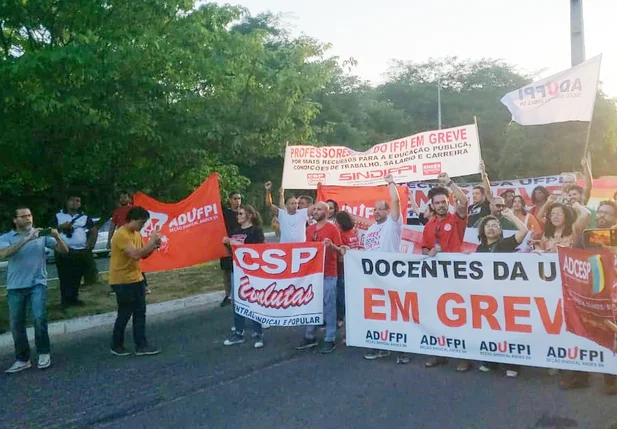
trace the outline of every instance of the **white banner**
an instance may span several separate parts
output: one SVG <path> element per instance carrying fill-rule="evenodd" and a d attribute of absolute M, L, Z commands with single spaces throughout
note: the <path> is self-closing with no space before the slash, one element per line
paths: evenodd
<path fill-rule="evenodd" d="M 286 189 L 316 189 L 318 184 L 348 186 L 364 186 L 384 184 L 384 177 L 391 173 L 397 183 L 434 179 L 442 172 L 446 172 L 452 177 L 479 173 L 480 150 L 476 125 L 468 125 L 459 127 L 421 133 L 374 146 L 365 152 L 359 152 L 340 146 L 317 147 L 313 146 L 290 146 L 286 147 L 282 186 Z"/>
<path fill-rule="evenodd" d="M 264 324 L 275 326 L 288 326 L 321 325 L 323 321 L 323 277 L 325 249 L 322 243 L 305 243 L 283 244 L 274 243 L 233 246 L 234 301 L 235 313 Z"/>
<path fill-rule="evenodd" d="M 569 121 L 591 121 L 595 103 L 601 60 L 601 54 L 572 68 L 531 84 L 505 95 L 500 101 L 510 110 L 514 121 L 522 125 L 537 125 Z"/>
<path fill-rule="evenodd" d="M 613 351 L 590 340 L 567 332 L 564 325 L 561 278 L 556 254 L 537 255 L 533 254 L 441 254 L 434 258 L 402 254 L 350 251 L 345 254 L 346 311 L 346 345 L 482 361 L 489 361 L 540 367 L 617 374 L 617 358 Z"/>

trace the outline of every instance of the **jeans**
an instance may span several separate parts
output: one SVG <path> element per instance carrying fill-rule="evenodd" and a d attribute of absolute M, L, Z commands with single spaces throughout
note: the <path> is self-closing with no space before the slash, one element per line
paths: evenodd
<path fill-rule="evenodd" d="M 237 333 L 244 333 L 246 318 L 238 314 L 234 311 L 234 326 Z M 263 335 L 263 329 L 261 323 L 254 320 L 252 322 L 253 326 L 253 330 L 254 334 L 259 335 Z M 234 281 L 234 275 L 232 271 L 230 279 L 230 286 L 231 291 L 230 295 L 233 300 L 234 294 L 234 290 L 235 286 Z"/>
<path fill-rule="evenodd" d="M 324 316 L 326 327 L 326 331 L 324 340 L 328 342 L 334 342 L 336 337 L 337 321 L 336 303 L 337 301 L 337 277 L 324 277 L 323 307 L 324 311 Z M 305 338 L 311 340 L 315 339 L 316 325 L 311 325 L 306 327 Z"/>
<path fill-rule="evenodd" d="M 344 277 L 342 276 L 337 278 L 337 291 L 336 302 L 337 320 L 343 321 L 345 317 L 345 284 Z"/>
<path fill-rule="evenodd" d="M 79 287 L 87 267 L 87 253 L 92 252 L 85 250 L 77 250 L 69 249 L 69 253 L 65 254 L 57 252 L 55 254 L 55 259 L 57 267 L 60 284 L 62 303 L 68 305 L 77 303 L 78 299 Z"/>
<path fill-rule="evenodd" d="M 35 343 L 38 354 L 50 354 L 50 342 L 48 334 L 47 321 L 47 287 L 44 285 L 37 285 L 29 288 L 17 289 L 9 289 L 7 292 L 7 299 L 10 316 L 10 325 L 15 347 L 15 351 L 16 359 L 20 361 L 25 362 L 30 359 L 30 348 L 27 336 L 26 325 L 26 314 L 28 301 L 30 301 L 35 334 Z"/>
<path fill-rule="evenodd" d="M 136 283 L 111 285 L 115 293 L 118 306 L 118 314 L 113 328 L 112 347 L 122 347 L 124 344 L 124 335 L 129 319 L 133 318 L 133 336 L 135 344 L 137 348 L 146 347 L 147 343 L 145 331 L 146 313 L 145 286 L 145 282 L 141 281 Z"/>

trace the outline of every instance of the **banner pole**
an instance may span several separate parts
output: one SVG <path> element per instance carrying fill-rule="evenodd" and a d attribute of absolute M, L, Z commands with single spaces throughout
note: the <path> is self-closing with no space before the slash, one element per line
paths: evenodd
<path fill-rule="evenodd" d="M 583 158 L 586 157 L 589 151 L 590 141 L 590 136 L 593 119 L 593 117 L 589 122 L 588 130 L 587 131 L 585 147 L 583 155 Z"/>
<path fill-rule="evenodd" d="M 478 139 L 478 150 L 480 160 L 479 158 L 478 162 L 482 161 L 481 147 L 481 143 L 480 138 L 478 125 L 477 118 L 474 114 L 474 122 Z"/>

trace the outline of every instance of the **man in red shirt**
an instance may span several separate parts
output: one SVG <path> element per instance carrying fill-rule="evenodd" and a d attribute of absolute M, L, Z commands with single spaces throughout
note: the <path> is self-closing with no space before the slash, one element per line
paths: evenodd
<path fill-rule="evenodd" d="M 121 191 L 119 194 L 119 198 L 118 200 L 119 206 L 113 211 L 108 235 L 108 239 L 107 248 L 111 250 L 111 240 L 114 233 L 117 229 L 123 226 L 126 222 L 126 217 L 129 211 L 132 207 L 130 194 L 126 191 Z"/>
<path fill-rule="evenodd" d="M 337 325 L 336 301 L 337 289 L 338 259 L 338 254 L 344 254 L 346 248 L 342 246 L 342 239 L 338 228 L 334 224 L 327 222 L 327 215 L 329 208 L 327 204 L 323 202 L 319 202 L 313 206 L 313 217 L 316 222 L 308 227 L 306 231 L 307 242 L 323 242 L 326 247 L 326 251 L 324 269 L 324 279 L 323 304 L 326 329 L 324 341 L 321 347 L 321 353 L 331 353 L 335 348 L 335 341 Z M 316 325 L 307 326 L 303 342 L 294 348 L 298 350 L 308 349 L 317 346 L 316 331 Z"/>
<path fill-rule="evenodd" d="M 438 178 L 441 186 L 431 189 L 428 195 L 436 215 L 432 217 L 425 226 L 423 233 L 422 250 L 424 254 L 432 257 L 441 252 L 454 253 L 460 253 L 467 224 L 467 210 L 468 202 L 467 198 L 460 188 L 450 179 L 447 173 L 441 173 Z M 433 367 L 447 363 L 447 359 L 440 357 L 432 357 L 426 362 L 425 367 Z M 450 191 L 444 185 L 452 189 L 456 203 L 455 213 L 451 213 L 449 201 Z M 457 371 L 464 372 L 470 368 L 470 363 L 466 361 L 460 361 L 457 367 Z"/>

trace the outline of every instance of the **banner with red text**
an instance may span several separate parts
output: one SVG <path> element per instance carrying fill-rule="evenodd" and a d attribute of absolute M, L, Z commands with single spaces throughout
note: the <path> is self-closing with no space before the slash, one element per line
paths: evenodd
<path fill-rule="evenodd" d="M 587 338 L 596 343 L 615 351 L 617 326 L 614 322 L 614 318 L 612 297 L 615 269 L 615 257 L 612 251 L 590 251 L 560 247 L 558 252 L 562 280 L 565 322 L 567 331 L 579 336 Z"/>
<path fill-rule="evenodd" d="M 515 194 L 523 196 L 529 208 L 534 205 L 531 199 L 534 187 L 543 186 L 552 194 L 557 195 L 561 194 L 561 189 L 563 185 L 562 175 L 555 175 L 522 179 L 516 179 L 491 182 L 491 190 L 494 195 L 499 195 L 508 190 L 513 190 Z M 614 194 L 617 190 L 617 179 L 612 177 L 603 177 L 594 180 L 590 199 L 588 206 L 594 209 L 601 201 L 612 199 Z M 437 182 L 432 182 L 419 182 L 407 183 L 410 190 L 409 198 L 414 200 L 422 211 L 425 210 L 429 200 L 428 196 L 428 192 L 431 188 L 436 186 Z M 457 183 L 458 185 L 469 198 L 470 205 L 472 202 L 472 188 L 480 183 Z M 585 187 L 584 180 L 579 180 L 578 185 Z"/>
<path fill-rule="evenodd" d="M 225 226 L 220 198 L 218 178 L 217 174 L 213 174 L 205 181 L 190 195 L 185 199 L 176 203 L 162 203 L 140 192 L 133 195 L 133 206 L 142 206 L 150 212 L 150 218 L 141 230 L 141 234 L 145 244 L 154 228 L 160 229 L 162 235 L 161 246 L 149 257 L 141 261 L 141 268 L 143 272 L 150 272 L 163 271 L 186 267 L 228 256 L 222 241 L 226 234 Z"/>
<path fill-rule="evenodd" d="M 326 185 L 353 186 L 384 185 L 384 177 L 391 173 L 397 183 L 434 179 L 442 172 L 446 172 L 452 177 L 479 173 L 480 149 L 476 125 L 467 125 L 448 129 L 425 132 L 376 145 L 364 152 L 358 152 L 343 146 L 332 146 L 322 147 L 299 145 L 286 147 L 282 185 L 286 189 L 315 189 L 319 183 Z"/>
<path fill-rule="evenodd" d="M 443 253 L 434 258 L 411 255 L 374 252 L 348 251 L 345 256 L 345 283 L 354 287 L 346 287 L 346 340 L 348 346 L 371 348 L 482 361 L 500 362 L 520 365 L 617 374 L 617 357 L 611 350 L 583 337 L 572 334 L 565 329 L 563 310 L 561 279 L 557 254 L 499 254 L 487 253 L 467 255 Z"/>
<path fill-rule="evenodd" d="M 323 315 L 323 280 L 325 249 L 322 243 L 308 243 L 276 244 L 267 244 L 233 246 L 234 305 L 236 313 L 253 320 L 273 326 L 287 326 L 320 325 L 324 322 Z"/>
<path fill-rule="evenodd" d="M 333 200 L 337 202 L 340 210 L 346 210 L 351 214 L 358 229 L 366 230 L 374 222 L 373 217 L 373 213 L 376 202 L 382 200 L 390 203 L 389 188 L 386 186 L 361 186 L 355 187 L 333 186 L 319 186 L 317 193 L 317 201 Z M 400 200 L 401 212 L 404 218 L 407 216 L 407 210 L 409 194 L 409 188 L 405 185 L 397 186 Z"/>

